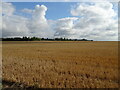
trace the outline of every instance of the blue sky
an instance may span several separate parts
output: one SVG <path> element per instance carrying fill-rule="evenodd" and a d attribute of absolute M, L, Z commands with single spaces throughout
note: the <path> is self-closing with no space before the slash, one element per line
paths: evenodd
<path fill-rule="evenodd" d="M 70 12 L 72 7 L 76 5 L 78 2 L 12 2 L 12 3 L 16 9 L 16 10 L 15 14 L 20 15 L 22 15 L 26 17 L 30 17 L 31 15 L 20 11 L 25 8 L 32 9 L 34 9 L 36 5 L 45 5 L 48 9 L 46 13 L 46 18 L 52 20 L 54 20 L 66 17 L 72 17 L 72 16 Z M 117 12 L 118 8 L 117 9 L 117 5 L 118 4 L 114 3 L 113 4 L 114 7 L 113 7 L 116 12 Z M 88 3 L 90 3 L 89 1 Z"/>
<path fill-rule="evenodd" d="M 55 20 L 58 19 L 66 17 L 71 17 L 72 15 L 71 16 L 70 11 L 72 7 L 72 6 L 76 4 L 76 2 L 65 2 L 67 3 L 63 2 L 31 2 L 33 3 L 29 2 L 13 2 L 11 3 L 15 6 L 16 10 L 15 14 L 23 15 L 24 16 L 28 17 L 31 15 L 27 14 L 26 14 L 20 11 L 25 8 L 32 9 L 34 9 L 36 5 L 45 5 L 48 9 L 46 13 L 46 18 L 49 19 Z"/>

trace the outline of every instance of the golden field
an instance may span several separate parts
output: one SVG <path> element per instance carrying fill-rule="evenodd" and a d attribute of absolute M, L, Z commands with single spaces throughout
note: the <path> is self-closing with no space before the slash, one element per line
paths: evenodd
<path fill-rule="evenodd" d="M 2 47 L 2 54 L 3 58 L 2 59 L 3 71 L 2 76 L 3 74 L 3 88 L 8 87 L 19 87 L 24 88 L 24 87 L 45 88 L 118 88 L 118 42 L 112 41 L 62 41 L 32 41 L 21 41 L 17 42 L 3 42 Z"/>

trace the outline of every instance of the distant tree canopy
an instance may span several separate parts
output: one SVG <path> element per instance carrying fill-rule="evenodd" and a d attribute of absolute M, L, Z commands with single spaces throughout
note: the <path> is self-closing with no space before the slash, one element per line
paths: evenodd
<path fill-rule="evenodd" d="M 2 38 L 2 41 L 40 41 L 41 39 L 37 37 L 21 37 L 23 38 L 19 37 L 15 37 L 13 38 Z"/>
<path fill-rule="evenodd" d="M 94 40 L 81 39 L 75 39 L 61 38 L 56 38 L 52 39 L 48 38 L 44 38 L 32 37 L 21 37 L 23 38 L 19 37 L 15 37 L 13 38 L 1 38 L 0 40 L 5 41 L 92 41 Z"/>

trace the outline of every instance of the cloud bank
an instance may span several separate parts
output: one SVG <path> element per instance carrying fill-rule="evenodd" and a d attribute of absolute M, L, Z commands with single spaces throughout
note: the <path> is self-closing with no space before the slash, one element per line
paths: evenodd
<path fill-rule="evenodd" d="M 28 9 L 26 8 L 22 10 L 22 12 L 31 14 L 32 17 L 31 18 L 27 18 L 23 16 L 17 15 L 14 14 L 16 10 L 12 3 L 5 3 L 5 2 L 1 5 L 3 6 L 2 15 L 3 13 L 2 20 L 3 18 L 2 27 L 2 33 L 3 37 L 18 36 L 34 36 L 48 38 L 64 37 L 65 38 L 84 38 L 96 40 L 118 40 L 118 22 L 117 13 L 113 8 L 113 4 L 107 1 L 103 3 L 78 3 L 71 8 L 71 12 L 72 17 L 69 17 L 61 18 L 57 20 L 49 20 L 44 16 L 46 16 L 46 12 L 48 8 L 44 5 L 36 5 L 34 9 L 35 10 Z"/>

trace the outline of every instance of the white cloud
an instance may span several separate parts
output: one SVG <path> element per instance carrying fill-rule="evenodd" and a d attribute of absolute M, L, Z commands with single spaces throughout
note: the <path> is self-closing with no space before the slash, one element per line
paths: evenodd
<path fill-rule="evenodd" d="M 5 13 L 4 12 L 3 20 L 3 24 L 2 31 L 3 31 L 2 33 L 3 37 L 12 36 L 31 36 L 46 37 L 51 37 L 53 36 L 52 31 L 49 30 L 51 30 L 47 20 L 45 17 L 47 9 L 47 7 L 43 5 L 39 6 L 41 5 L 36 5 L 35 9 L 34 10 L 24 9 L 22 10 L 25 11 L 26 11 L 32 14 L 32 19 L 26 18 L 22 16 L 12 14 L 14 13 L 13 11 L 11 14 Z M 8 3 L 4 3 L 3 5 L 7 5 L 9 4 L 10 6 L 9 8 L 13 8 L 14 9 L 12 5 L 13 4 Z M 7 9 L 6 7 L 5 11 L 7 11 L 8 7 Z"/>
<path fill-rule="evenodd" d="M 64 35 L 64 37 L 73 38 L 84 38 L 96 40 L 117 40 L 118 38 L 118 24 L 117 19 L 114 18 L 117 17 L 117 13 L 113 8 L 113 7 L 112 3 L 105 1 L 107 2 L 101 3 L 80 3 L 76 5 L 76 6 L 72 8 L 71 13 L 74 17 L 79 16 L 79 18 L 75 20 L 62 20 L 62 22 L 58 21 L 58 23 L 60 23 L 60 25 L 58 24 L 56 28 L 55 27 L 56 31 L 56 32 L 59 37 L 63 37 Z M 61 27 L 61 23 L 63 24 Z"/>
<path fill-rule="evenodd" d="M 14 15 L 15 9 L 15 7 L 10 3 L 3 3 L 4 8 L 3 13 L 3 29 L 2 27 L 3 33 L 3 37 L 12 36 L 36 36 L 49 38 L 56 37 L 75 38 L 84 38 L 96 40 L 117 40 L 118 38 L 118 23 L 116 18 L 115 20 L 115 18 L 117 14 L 113 8 L 113 7 L 112 3 L 105 1 L 107 2 L 101 3 L 91 3 L 93 4 L 87 3 L 79 3 L 74 7 L 71 10 L 71 15 L 72 13 L 73 17 L 67 17 L 56 20 L 47 20 L 45 16 L 46 16 L 47 7 L 44 5 L 36 5 L 34 10 L 28 9 L 26 8 L 22 10 L 23 12 L 31 14 L 32 18 L 25 18 L 24 16 Z"/>
<path fill-rule="evenodd" d="M 113 7 L 112 3 L 105 1 L 107 2 L 101 3 L 91 3 L 94 5 L 91 5 L 83 3 L 78 4 L 77 7 L 73 8 L 73 10 L 71 10 L 71 14 L 74 16 L 78 16 L 91 17 L 96 17 L 105 18 L 109 18 L 115 16 L 116 14 L 112 8 L 113 8 Z"/>
<path fill-rule="evenodd" d="M 54 28 L 56 32 L 55 32 L 54 36 L 56 37 L 60 37 L 71 38 L 78 38 L 74 36 L 76 36 L 75 33 L 74 28 L 73 30 L 74 21 L 78 19 L 79 18 L 71 17 L 66 17 L 68 18 L 64 18 L 57 20 L 56 25 L 56 27 Z"/>
<path fill-rule="evenodd" d="M 47 7 L 43 5 L 39 6 L 41 5 L 36 5 L 35 10 L 33 14 L 33 19 L 35 22 L 42 23 L 46 23 L 46 21 L 47 21 L 45 17 L 47 9 Z"/>
<path fill-rule="evenodd" d="M 10 3 L 2 3 L 2 14 L 10 15 L 14 15 L 13 14 L 15 10 L 14 6 Z"/>
<path fill-rule="evenodd" d="M 46 15 L 47 7 L 43 5 L 39 6 L 41 5 L 36 5 L 34 12 L 32 15 L 32 20 L 30 20 L 30 21 L 27 25 L 30 31 L 31 35 L 43 37 L 52 37 L 53 35 L 50 27 L 48 23 L 48 21 L 45 16 Z"/>
<path fill-rule="evenodd" d="M 31 13 L 35 12 L 32 10 L 27 8 L 23 8 L 25 9 L 21 10 L 22 12 L 31 14 Z"/>
<path fill-rule="evenodd" d="M 12 36 L 21 36 L 29 34 L 28 33 L 28 28 L 26 26 L 27 20 L 28 22 L 27 18 L 21 17 L 23 16 L 14 15 L 15 10 L 14 6 L 10 3 L 2 3 L 3 9 L 1 10 L 3 10 L 2 14 L 3 12 L 2 21 L 2 35 L 3 37 Z"/>

